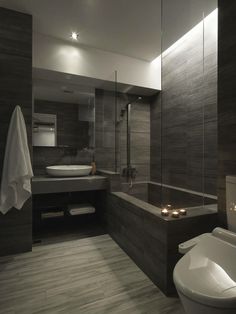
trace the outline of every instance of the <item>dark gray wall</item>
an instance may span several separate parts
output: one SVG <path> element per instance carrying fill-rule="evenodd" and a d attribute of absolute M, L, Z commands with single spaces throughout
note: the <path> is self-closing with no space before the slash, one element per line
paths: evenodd
<path fill-rule="evenodd" d="M 31 150 L 31 134 L 32 112 L 32 20 L 31 16 L 2 8 L 0 8 L 0 173 L 2 173 L 2 168 L 7 135 L 11 115 L 16 105 L 20 105 L 22 109 L 25 118 L 27 129 L 29 144 Z M 30 250 L 32 243 L 32 211 L 31 200 L 29 200 L 20 211 L 12 209 L 5 215 L 0 214 L 0 255 L 10 254 Z"/>
<path fill-rule="evenodd" d="M 131 109 L 130 125 L 131 127 L 131 148 L 130 153 L 132 166 L 136 168 L 137 172 L 134 182 L 143 181 L 150 181 L 150 99 L 147 97 L 143 97 L 142 100 L 137 101 L 133 102 L 132 101 L 133 99 L 137 99 L 138 96 L 129 95 L 125 94 L 119 94 L 118 98 L 119 102 L 119 111 L 130 101 L 132 102 Z M 120 165 L 121 173 L 124 168 L 127 167 L 127 116 L 126 113 L 123 119 L 119 124 L 120 138 Z M 126 178 L 123 178 L 122 182 L 126 182 Z"/>
<path fill-rule="evenodd" d="M 212 30 L 207 22 L 205 24 L 205 32 L 203 40 L 203 28 L 201 27 L 193 32 L 182 42 L 169 52 L 164 52 L 162 58 L 162 89 L 161 96 L 154 101 L 151 106 L 151 167 L 154 168 L 151 175 L 152 180 L 162 182 L 166 184 L 205 193 L 216 195 L 217 165 L 217 53 L 216 28 Z"/>
<path fill-rule="evenodd" d="M 115 129 L 116 131 L 115 122 L 115 107 L 116 99 L 115 92 L 99 89 L 95 89 L 95 132 L 96 162 L 98 168 L 113 171 L 115 171 L 116 158 L 119 159 L 119 154 L 116 155 L 116 146 L 118 139 L 118 134 L 115 138 Z"/>
<path fill-rule="evenodd" d="M 236 2 L 232 0 L 219 0 L 219 36 L 218 47 L 219 51 L 218 58 L 218 146 L 219 150 L 218 185 L 218 205 L 221 224 L 225 225 L 226 221 L 226 193 L 225 176 L 229 174 L 236 174 L 236 61 L 235 57 L 236 53 L 236 31 L 235 33 L 236 22 L 235 18 L 236 14 Z"/>
<path fill-rule="evenodd" d="M 117 157 L 117 171 L 121 171 L 125 167 L 127 162 L 126 136 L 127 128 L 127 117 L 126 112 L 122 120 L 120 116 L 121 109 L 129 102 L 137 99 L 137 95 L 118 93 L 97 89 L 95 98 L 96 110 L 96 121 L 95 125 L 96 129 L 96 160 L 98 168 L 115 171 L 115 163 Z M 138 170 L 137 174 L 136 181 L 150 180 L 150 99 L 146 96 L 140 101 L 132 104 L 131 115 L 131 159 L 132 165 Z M 117 119 L 118 123 L 115 126 L 115 121 L 116 117 L 115 110 L 117 104 Z M 127 180 L 123 178 L 123 183 Z"/>
<path fill-rule="evenodd" d="M 151 101 L 150 112 L 150 144 L 151 142 L 150 149 L 150 177 L 151 181 L 160 182 L 162 182 L 162 158 L 161 151 L 162 129 L 162 123 L 161 116 L 162 118 L 161 112 L 162 108 L 161 107 L 161 92 L 154 96 Z"/>

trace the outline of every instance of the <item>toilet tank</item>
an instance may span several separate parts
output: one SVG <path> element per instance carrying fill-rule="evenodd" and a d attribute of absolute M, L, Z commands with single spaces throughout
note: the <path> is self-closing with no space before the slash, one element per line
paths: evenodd
<path fill-rule="evenodd" d="M 235 232 L 236 232 L 236 176 L 226 176 L 226 204 L 227 216 L 228 230 Z"/>

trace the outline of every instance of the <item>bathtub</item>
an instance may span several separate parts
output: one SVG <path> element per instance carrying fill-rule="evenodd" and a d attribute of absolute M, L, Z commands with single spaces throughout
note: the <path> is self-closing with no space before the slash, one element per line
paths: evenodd
<path fill-rule="evenodd" d="M 167 204 L 171 204 L 173 208 L 190 208 L 188 209 L 199 207 L 200 210 L 204 205 L 212 205 L 211 207 L 216 209 L 217 203 L 217 198 L 215 195 L 205 194 L 195 191 L 185 189 L 168 185 L 162 185 L 159 183 L 150 181 L 146 182 L 139 182 L 134 184 L 132 188 L 129 187 L 129 184 L 123 182 L 121 186 L 121 191 L 140 200 L 144 201 L 160 208 Z"/>
<path fill-rule="evenodd" d="M 182 207 L 188 207 L 188 215 L 177 219 L 169 217 L 163 217 L 161 214 L 161 204 L 160 193 L 163 189 L 160 185 L 150 182 L 143 182 L 135 184 L 131 190 L 126 183 L 122 185 L 122 191 L 106 193 L 106 219 L 108 231 L 111 236 L 120 246 L 163 292 L 169 296 L 176 293 L 172 277 L 173 270 L 175 265 L 181 256 L 178 252 L 178 245 L 183 242 L 202 233 L 211 232 L 216 225 L 217 221 L 217 216 L 216 199 L 212 196 L 208 195 L 205 199 L 205 206 L 202 206 L 202 196 L 185 190 L 178 190 L 168 187 L 164 187 L 164 191 L 165 195 L 171 198 L 171 204 L 177 208 Z"/>

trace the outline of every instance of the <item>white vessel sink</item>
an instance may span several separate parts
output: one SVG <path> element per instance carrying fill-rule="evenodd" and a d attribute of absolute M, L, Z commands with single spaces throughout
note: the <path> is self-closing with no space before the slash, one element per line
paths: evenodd
<path fill-rule="evenodd" d="M 81 176 L 85 176 L 89 175 L 92 169 L 92 167 L 87 165 L 56 165 L 54 166 L 50 166 L 46 167 L 46 170 L 49 175 L 57 177 L 62 177 Z"/>

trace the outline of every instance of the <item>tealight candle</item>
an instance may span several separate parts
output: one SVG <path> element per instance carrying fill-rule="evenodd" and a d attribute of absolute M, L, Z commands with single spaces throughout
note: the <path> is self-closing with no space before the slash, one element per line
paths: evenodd
<path fill-rule="evenodd" d="M 166 208 L 170 210 L 172 206 L 170 205 L 172 204 L 169 204 L 165 207 L 168 207 Z"/>
<path fill-rule="evenodd" d="M 179 218 L 179 212 L 175 210 L 172 212 L 172 217 L 175 218 Z"/>
<path fill-rule="evenodd" d="M 180 209 L 179 211 L 180 215 L 186 215 L 187 213 L 186 209 Z"/>
<path fill-rule="evenodd" d="M 169 214 L 169 212 L 167 208 L 163 208 L 165 209 L 162 209 L 161 214 L 163 216 L 168 216 Z"/>

